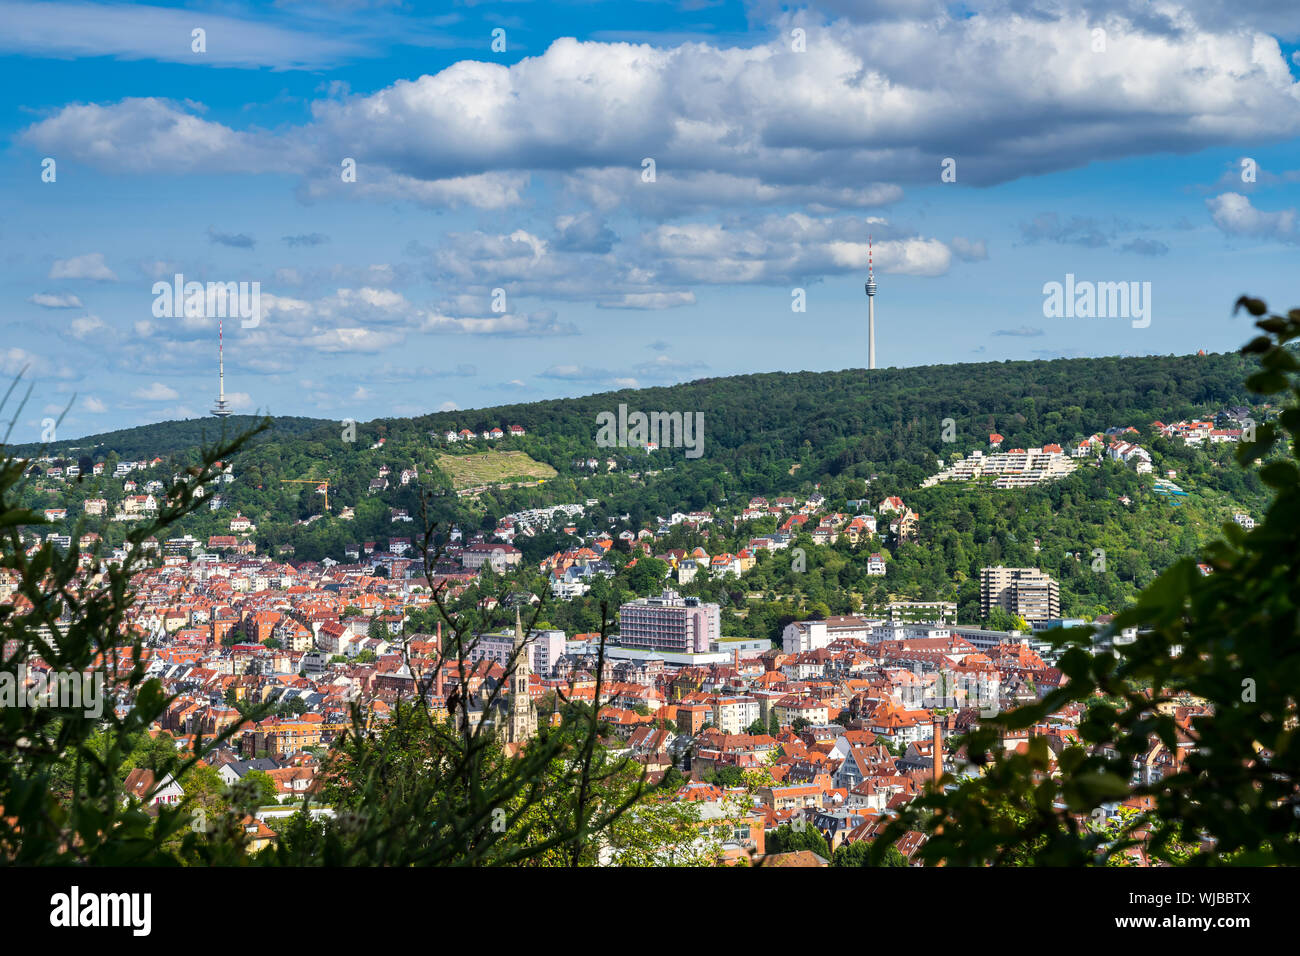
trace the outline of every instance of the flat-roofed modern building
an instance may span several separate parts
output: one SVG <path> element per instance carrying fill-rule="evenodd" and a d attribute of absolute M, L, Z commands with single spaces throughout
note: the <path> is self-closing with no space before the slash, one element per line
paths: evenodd
<path fill-rule="evenodd" d="M 626 648 L 682 653 L 701 653 L 709 651 L 712 643 L 720 637 L 720 608 L 718 604 L 704 603 L 694 597 L 682 597 L 672 590 L 665 590 L 658 598 L 638 599 L 620 606 L 620 644 Z"/>
<path fill-rule="evenodd" d="M 981 613 L 986 620 L 994 607 L 999 607 L 1028 621 L 1055 619 L 1060 617 L 1059 583 L 1042 571 L 1032 568 L 987 567 L 981 570 Z"/>
<path fill-rule="evenodd" d="M 556 662 L 565 651 L 566 641 L 565 631 L 548 629 L 531 631 L 524 642 L 527 649 L 529 669 L 540 676 L 549 677 L 553 673 Z M 498 633 L 485 633 L 477 636 L 468 650 L 468 658 L 473 662 L 487 659 L 507 668 L 514 652 L 516 637 L 512 630 Z"/>

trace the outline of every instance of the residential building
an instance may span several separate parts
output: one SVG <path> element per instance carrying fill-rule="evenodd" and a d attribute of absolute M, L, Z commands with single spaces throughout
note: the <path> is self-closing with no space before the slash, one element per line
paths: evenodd
<path fill-rule="evenodd" d="M 724 734 L 743 734 L 747 728 L 760 718 L 760 706 L 757 699 L 745 696 L 737 697 L 718 697 L 713 704 L 713 725 Z"/>
<path fill-rule="evenodd" d="M 488 564 L 499 573 L 519 565 L 522 560 L 522 552 L 512 545 L 501 543 L 472 544 L 463 549 L 461 556 L 462 566 L 468 570 L 476 570 Z"/>
<path fill-rule="evenodd" d="M 1060 603 L 1059 582 L 1037 569 L 1029 568 L 989 567 L 981 570 L 980 600 L 982 617 L 987 618 L 994 607 L 999 607 L 1028 621 L 1060 618 Z"/>

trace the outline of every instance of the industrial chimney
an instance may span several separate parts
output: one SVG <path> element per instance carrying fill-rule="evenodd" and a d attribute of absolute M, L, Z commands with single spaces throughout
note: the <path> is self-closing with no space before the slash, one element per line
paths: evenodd
<path fill-rule="evenodd" d="M 935 715 L 932 721 L 933 752 L 932 757 L 932 781 L 937 789 L 943 773 L 943 748 L 944 744 L 943 731 L 943 719 Z"/>

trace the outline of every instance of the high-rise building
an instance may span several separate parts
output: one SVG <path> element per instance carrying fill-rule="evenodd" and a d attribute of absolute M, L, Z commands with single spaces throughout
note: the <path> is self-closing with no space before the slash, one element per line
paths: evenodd
<path fill-rule="evenodd" d="M 696 597 L 682 597 L 672 590 L 666 590 L 658 598 L 638 599 L 620 606 L 620 644 L 627 648 L 680 653 L 708 653 L 712 642 L 720 638 L 720 608 L 717 604 L 703 603 Z"/>
<path fill-rule="evenodd" d="M 1032 568 L 989 567 L 981 569 L 980 586 L 981 615 L 986 619 L 995 606 L 1028 621 L 1060 618 L 1060 604 L 1059 583 L 1042 571 Z"/>

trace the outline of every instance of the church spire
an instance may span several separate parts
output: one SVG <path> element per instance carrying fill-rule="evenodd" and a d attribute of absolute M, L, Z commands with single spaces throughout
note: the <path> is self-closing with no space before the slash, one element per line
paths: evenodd
<path fill-rule="evenodd" d="M 530 655 L 521 616 L 521 609 L 516 606 L 516 625 L 513 658 L 513 672 L 510 678 L 511 692 L 509 710 L 508 742 L 522 744 L 536 735 L 537 727 L 536 713 L 529 691 L 531 671 Z"/>

